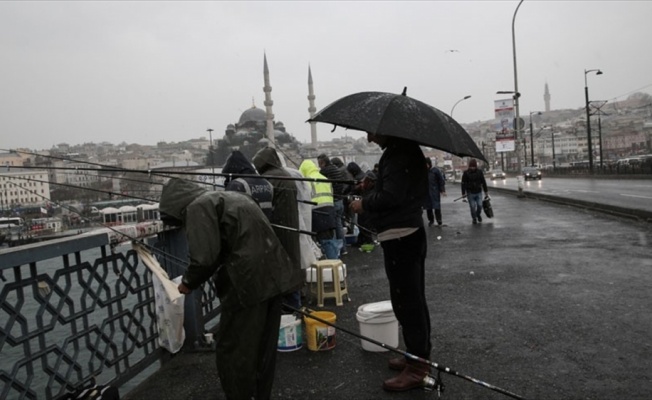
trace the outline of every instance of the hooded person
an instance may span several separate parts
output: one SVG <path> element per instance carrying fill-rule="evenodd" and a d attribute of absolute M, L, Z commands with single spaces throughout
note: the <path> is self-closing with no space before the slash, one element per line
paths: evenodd
<path fill-rule="evenodd" d="M 317 204 L 312 210 L 312 230 L 317 234 L 316 238 L 321 247 L 321 249 L 327 259 L 339 259 L 340 251 L 339 241 L 336 237 L 336 217 L 332 187 L 325 176 L 320 173 L 318 168 L 312 160 L 304 160 L 301 164 L 299 170 L 304 177 L 322 180 L 325 182 L 314 181 L 310 182 L 312 190 L 312 201 Z"/>
<path fill-rule="evenodd" d="M 482 217 L 481 215 L 483 210 L 482 203 L 483 198 L 482 195 L 483 191 L 486 198 L 488 194 L 488 190 L 485 178 L 483 172 L 478 169 L 476 159 L 471 159 L 468 164 L 468 168 L 464 172 L 462 176 L 461 185 L 462 196 L 465 196 L 469 206 L 473 224 L 482 223 Z"/>
<path fill-rule="evenodd" d="M 273 191 L 273 187 L 271 183 L 261 176 L 257 177 L 248 176 L 242 177 L 236 175 L 258 175 L 258 173 L 250 161 L 241 152 L 236 150 L 228 157 L 222 171 L 225 174 L 233 174 L 237 177 L 227 176 L 225 180 L 225 190 L 230 191 L 236 191 L 246 193 L 251 196 L 258 204 L 270 221 L 272 217 Z"/>
<path fill-rule="evenodd" d="M 263 212 L 251 197 L 241 193 L 229 191 L 209 191 L 189 181 L 173 178 L 163 186 L 159 207 L 163 220 L 179 222 L 184 229 L 188 244 L 189 265 L 178 288 L 181 293 L 188 294 L 213 277 L 222 310 L 216 338 L 216 364 L 222 386 L 228 399 L 270 399 L 274 375 L 281 310 L 282 295 L 296 287 L 300 282 L 296 278 L 288 256 Z"/>
<path fill-rule="evenodd" d="M 273 185 L 273 198 L 272 203 L 273 211 L 270 223 L 296 230 L 300 230 L 296 183 L 289 179 L 277 179 L 273 177 L 291 178 L 290 174 L 285 170 L 282 162 L 276 150 L 270 147 L 265 147 L 257 152 L 251 160 L 258 172 Z M 299 233 L 295 231 L 274 227 L 276 235 L 290 258 L 294 279 L 301 282 L 296 289 L 284 297 L 284 302 L 295 308 L 301 308 L 301 289 L 305 277 L 301 267 L 301 258 Z"/>

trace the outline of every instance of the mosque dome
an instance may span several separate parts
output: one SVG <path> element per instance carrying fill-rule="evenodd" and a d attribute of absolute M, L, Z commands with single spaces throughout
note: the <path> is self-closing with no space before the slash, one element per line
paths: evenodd
<path fill-rule="evenodd" d="M 265 111 L 254 106 L 253 106 L 241 114 L 239 121 L 239 125 L 249 122 L 266 122 L 266 113 Z"/>

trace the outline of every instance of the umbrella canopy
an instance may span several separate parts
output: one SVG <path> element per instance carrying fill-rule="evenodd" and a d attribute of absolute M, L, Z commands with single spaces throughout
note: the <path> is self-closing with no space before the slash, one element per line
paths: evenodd
<path fill-rule="evenodd" d="M 405 138 L 426 146 L 442 150 L 460 157 L 473 157 L 487 162 L 482 153 L 465 129 L 451 117 L 443 112 L 425 103 L 407 96 L 404 89 L 403 95 L 381 92 L 362 92 L 349 95 L 337 100 L 315 114 L 308 122 L 323 122 L 343 127 L 372 133 Z"/>

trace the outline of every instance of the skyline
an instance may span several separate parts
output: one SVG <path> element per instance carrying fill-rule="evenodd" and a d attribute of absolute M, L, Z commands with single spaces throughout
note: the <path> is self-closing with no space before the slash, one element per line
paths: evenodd
<path fill-rule="evenodd" d="M 153 145 L 158 141 L 175 142 L 206 136 L 210 127 L 215 141 L 252 103 L 264 110 L 263 54 L 269 65 L 275 121 L 283 122 L 288 132 L 304 143 L 310 142 L 308 90 L 308 66 L 312 69 L 317 111 L 347 94 L 363 91 L 401 92 L 406 85 L 408 94 L 449 114 L 453 105 L 468 94 L 472 97 L 456 105 L 453 117 L 462 124 L 493 119 L 493 102 L 506 97 L 495 92 L 514 90 L 511 23 L 518 1 L 340 2 L 0 2 L 0 41 L 3 57 L 0 67 L 4 94 L 0 96 L 1 148 L 47 149 L 59 143 L 121 142 Z M 526 119 L 529 112 L 544 111 L 544 85 L 549 84 L 552 110 L 584 107 L 584 70 L 601 68 L 603 75 L 588 74 L 590 100 L 622 100 L 634 92 L 652 93 L 652 56 L 643 50 L 652 30 L 646 20 L 652 13 L 652 2 L 620 1 L 579 1 L 549 2 L 524 0 L 516 17 L 515 32 L 521 117 Z M 363 137 L 363 133 L 317 124 L 318 140 L 323 141 L 342 136 Z"/>

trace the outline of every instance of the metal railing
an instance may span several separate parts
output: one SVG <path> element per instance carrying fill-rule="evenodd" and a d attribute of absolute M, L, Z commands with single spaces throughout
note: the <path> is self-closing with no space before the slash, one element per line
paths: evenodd
<path fill-rule="evenodd" d="M 100 383 L 121 386 L 157 361 L 165 361 L 169 353 L 159 347 L 153 288 L 150 271 L 138 258 L 130 243 L 117 244 L 127 238 L 148 238 L 149 243 L 166 251 L 177 259 L 187 259 L 187 247 L 180 231 L 165 231 L 159 223 L 126 227 L 124 237 L 112 231 L 92 232 L 72 237 L 0 250 L 0 361 L 0 399 L 55 399 L 68 391 L 88 383 L 93 377 Z M 201 344 L 206 324 L 219 315 L 219 303 L 212 285 L 204 285 L 204 289 L 186 298 L 185 321 L 187 347 Z M 179 275 L 181 266 L 173 266 L 168 257 L 159 257 L 159 261 L 172 277 Z"/>

